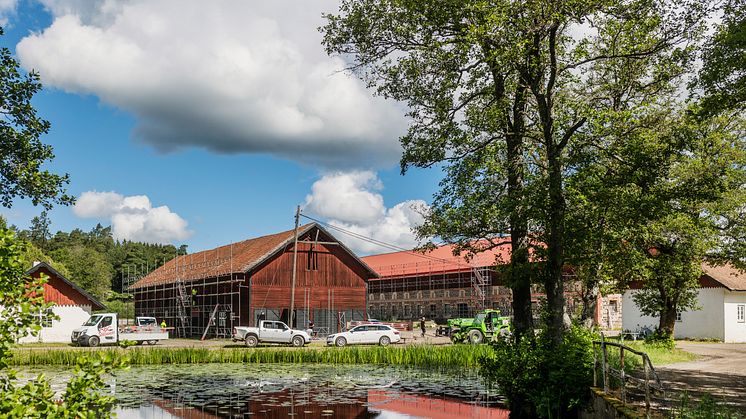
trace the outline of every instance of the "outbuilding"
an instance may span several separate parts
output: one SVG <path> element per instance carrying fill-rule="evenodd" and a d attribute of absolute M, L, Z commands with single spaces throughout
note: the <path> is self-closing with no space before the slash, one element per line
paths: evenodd
<path fill-rule="evenodd" d="M 45 262 L 35 262 L 33 267 L 25 273 L 28 277 L 39 278 L 44 274 L 48 279 L 44 286 L 44 299 L 46 303 L 53 303 L 52 307 L 43 312 L 39 313 L 40 321 L 42 328 L 37 336 L 30 335 L 20 339 L 20 343 L 41 342 L 70 342 L 72 330 L 80 326 L 89 318 L 93 311 L 106 309 L 104 305 L 88 293 Z M 57 315 L 58 319 L 54 319 L 51 314 Z"/>
<path fill-rule="evenodd" d="M 699 279 L 699 287 L 697 291 L 698 310 L 681 311 L 678 315 L 674 330 L 674 338 L 679 339 L 687 338 L 698 339 L 715 339 L 731 343 L 746 343 L 746 272 L 728 264 L 717 266 L 702 264 L 703 275 Z M 640 292 L 640 283 L 626 292 L 623 297 L 623 329 L 634 331 L 646 326 L 652 329 L 658 326 L 660 320 L 656 317 L 642 315 L 633 298 L 636 293 Z"/>
<path fill-rule="evenodd" d="M 365 320 L 367 282 L 378 275 L 345 246 L 318 224 L 312 223 L 298 227 L 296 248 L 295 229 L 226 245 L 213 249 L 176 257 L 130 286 L 135 299 L 135 312 L 137 316 L 154 316 L 176 330 L 178 336 L 209 336 L 230 337 L 234 326 L 255 325 L 261 319 L 290 322 L 290 310 L 294 312 L 291 327 L 306 329 L 312 323 L 318 334 L 335 333 L 348 321 Z"/>

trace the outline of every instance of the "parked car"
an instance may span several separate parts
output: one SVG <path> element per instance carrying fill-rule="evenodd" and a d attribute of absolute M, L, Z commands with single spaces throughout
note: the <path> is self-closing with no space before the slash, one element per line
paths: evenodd
<path fill-rule="evenodd" d="M 311 342 L 311 336 L 306 331 L 291 329 L 283 322 L 277 321 L 261 320 L 258 327 L 234 327 L 232 339 L 234 342 L 239 341 L 244 341 L 245 345 L 249 347 L 254 347 L 259 343 L 273 343 L 290 344 L 297 347 L 301 347 Z"/>
<path fill-rule="evenodd" d="M 376 324 L 368 324 L 354 327 L 348 331 L 329 335 L 327 337 L 327 346 L 335 345 L 341 347 L 350 344 L 378 344 L 385 346 L 391 343 L 396 343 L 400 341 L 401 337 L 399 331 L 388 325 Z"/>

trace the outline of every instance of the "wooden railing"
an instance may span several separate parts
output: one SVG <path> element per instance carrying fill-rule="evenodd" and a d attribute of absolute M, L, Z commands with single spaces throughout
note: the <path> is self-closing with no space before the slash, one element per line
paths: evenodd
<path fill-rule="evenodd" d="M 652 364 L 648 355 L 644 352 L 639 351 L 620 343 L 606 341 L 602 333 L 600 341 L 594 341 L 594 368 L 593 383 L 595 387 L 598 387 L 598 371 L 600 365 L 603 384 L 603 391 L 608 394 L 611 394 L 610 383 L 610 377 L 613 375 L 619 379 L 620 383 L 619 389 L 621 401 L 626 403 L 627 395 L 627 384 L 636 385 L 643 388 L 645 393 L 645 410 L 648 418 L 650 414 L 651 398 L 653 392 L 657 392 L 663 395 L 664 390 L 659 377 Z M 643 376 L 642 378 L 627 374 L 624 369 L 625 361 L 625 352 L 629 352 L 641 357 L 643 366 Z M 609 364 L 608 349 L 609 346 L 619 349 L 619 369 L 613 368 Z M 595 347 L 600 347 L 600 359 L 597 351 Z"/>

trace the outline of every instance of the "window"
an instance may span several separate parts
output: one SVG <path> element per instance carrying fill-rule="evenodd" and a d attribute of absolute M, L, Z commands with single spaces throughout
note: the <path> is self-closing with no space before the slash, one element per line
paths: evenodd
<path fill-rule="evenodd" d="M 676 315 L 676 320 L 677 322 L 681 322 L 682 320 L 682 314 L 681 312 L 677 312 Z"/>
<path fill-rule="evenodd" d="M 435 304 L 431 304 L 430 307 L 430 313 L 431 315 L 435 314 L 436 310 L 436 306 Z"/>
<path fill-rule="evenodd" d="M 318 254 L 317 252 L 313 250 L 313 246 L 312 245 L 309 251 L 308 250 L 307 266 L 307 270 L 318 270 Z"/>
<path fill-rule="evenodd" d="M 53 317 L 52 319 L 53 313 L 52 308 L 48 308 L 47 310 L 41 311 L 39 316 L 40 318 L 40 326 L 43 327 L 52 327 Z"/>
<path fill-rule="evenodd" d="M 746 323 L 746 305 L 742 304 L 741 305 L 737 305 L 737 322 L 740 323 Z"/>

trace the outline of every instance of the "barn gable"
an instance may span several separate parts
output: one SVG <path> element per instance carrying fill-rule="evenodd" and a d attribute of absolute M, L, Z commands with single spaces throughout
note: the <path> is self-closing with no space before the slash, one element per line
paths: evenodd
<path fill-rule="evenodd" d="M 44 262 L 38 262 L 25 274 L 38 279 L 43 273 L 48 277 L 48 281 L 44 286 L 44 294 L 45 302 L 50 303 L 54 303 L 59 306 L 90 306 L 94 310 L 102 310 L 106 308 L 103 304 L 87 292 L 75 284 L 48 264 Z"/>

